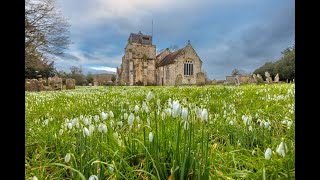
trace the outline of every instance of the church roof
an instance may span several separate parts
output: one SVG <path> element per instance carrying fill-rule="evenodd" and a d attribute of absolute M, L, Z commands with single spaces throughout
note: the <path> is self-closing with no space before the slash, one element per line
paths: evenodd
<path fill-rule="evenodd" d="M 170 48 L 166 48 L 166 49 L 162 51 L 162 52 L 157 55 L 156 54 L 156 58 L 157 58 L 165 52 L 168 51 L 171 53 L 173 53 L 168 49 Z"/>
<path fill-rule="evenodd" d="M 172 53 L 167 55 L 158 65 L 158 67 L 163 66 L 170 64 L 173 64 L 174 63 L 174 59 L 181 53 L 184 48 L 182 48 Z"/>

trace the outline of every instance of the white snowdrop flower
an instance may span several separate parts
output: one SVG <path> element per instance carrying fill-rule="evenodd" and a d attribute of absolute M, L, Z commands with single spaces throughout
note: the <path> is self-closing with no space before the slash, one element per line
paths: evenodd
<path fill-rule="evenodd" d="M 257 123 L 260 124 L 261 122 L 260 118 L 259 120 L 258 118 Z"/>
<path fill-rule="evenodd" d="M 153 96 L 152 90 L 148 92 L 150 93 L 147 94 L 146 100 L 147 102 L 151 100 Z"/>
<path fill-rule="evenodd" d="M 59 133 L 60 137 L 63 133 L 63 129 L 60 129 Z"/>
<path fill-rule="evenodd" d="M 208 114 L 207 109 L 203 109 L 202 111 L 201 118 L 202 120 L 207 122 L 208 120 Z"/>
<path fill-rule="evenodd" d="M 112 118 L 114 118 L 113 110 L 112 112 L 110 109 L 109 114 L 109 116 Z"/>
<path fill-rule="evenodd" d="M 83 129 L 83 135 L 86 136 L 90 136 L 90 132 L 85 126 Z"/>
<path fill-rule="evenodd" d="M 126 113 L 125 112 L 123 118 L 126 119 L 128 118 L 128 114 Z"/>
<path fill-rule="evenodd" d="M 70 154 L 71 153 L 67 153 L 64 158 L 65 162 L 68 163 L 69 162 L 71 157 Z"/>
<path fill-rule="evenodd" d="M 137 105 L 136 104 L 134 109 L 135 113 L 138 113 L 139 111 L 139 106 Z"/>
<path fill-rule="evenodd" d="M 113 165 L 109 165 L 109 172 L 110 174 L 114 172 L 114 168 Z"/>
<path fill-rule="evenodd" d="M 252 153 L 252 155 L 255 155 L 256 154 L 256 150 L 253 150 Z"/>
<path fill-rule="evenodd" d="M 151 131 L 149 134 L 149 142 L 152 142 L 153 140 L 153 135 Z"/>
<path fill-rule="evenodd" d="M 138 115 L 136 118 L 137 123 L 141 122 L 140 121 L 140 117 Z"/>
<path fill-rule="evenodd" d="M 177 100 L 173 102 L 173 110 L 172 115 L 174 118 L 177 117 L 180 112 L 181 107 L 178 100 Z"/>
<path fill-rule="evenodd" d="M 101 132 L 103 131 L 104 125 L 105 124 L 101 123 L 98 125 L 98 131 Z"/>
<path fill-rule="evenodd" d="M 269 148 L 268 148 L 265 153 L 265 158 L 268 160 L 271 158 L 272 150 Z"/>
<path fill-rule="evenodd" d="M 276 151 L 278 154 L 284 157 L 287 150 L 287 147 L 285 143 L 283 142 L 281 142 Z"/>
<path fill-rule="evenodd" d="M 237 111 L 233 110 L 233 114 L 236 114 L 236 112 Z"/>
<path fill-rule="evenodd" d="M 266 122 L 265 120 L 264 124 L 265 128 L 268 128 L 269 126 L 269 122 Z"/>
<path fill-rule="evenodd" d="M 74 118 L 71 122 L 74 127 L 78 122 L 78 119 L 76 118 Z"/>
<path fill-rule="evenodd" d="M 289 130 L 292 124 L 292 121 L 287 121 L 287 127 Z"/>
<path fill-rule="evenodd" d="M 234 123 L 232 120 L 228 123 L 231 125 L 235 124 Z"/>
<path fill-rule="evenodd" d="M 117 124 L 120 128 L 121 127 L 123 126 L 123 122 L 122 121 L 118 121 Z"/>
<path fill-rule="evenodd" d="M 33 175 L 32 180 L 38 180 L 38 179 L 35 175 L 34 177 Z"/>
<path fill-rule="evenodd" d="M 94 117 L 95 122 L 99 122 L 99 117 L 100 116 L 96 115 Z"/>
<path fill-rule="evenodd" d="M 256 118 L 260 117 L 259 116 L 256 112 L 255 117 Z"/>
<path fill-rule="evenodd" d="M 226 115 L 226 110 L 224 110 L 224 115 Z"/>
<path fill-rule="evenodd" d="M 47 125 L 49 120 L 47 118 L 43 123 L 44 127 L 45 126 Z"/>
<path fill-rule="evenodd" d="M 157 106 L 160 106 L 160 99 L 157 99 Z"/>
<path fill-rule="evenodd" d="M 108 115 L 106 113 L 102 112 L 101 111 L 101 116 L 102 120 L 104 120 L 108 118 Z"/>
<path fill-rule="evenodd" d="M 182 112 L 182 120 L 185 121 L 187 120 L 188 113 L 188 109 L 187 108 L 183 108 L 181 114 Z"/>
<path fill-rule="evenodd" d="M 68 123 L 68 129 L 72 129 L 72 123 Z"/>
<path fill-rule="evenodd" d="M 280 122 L 283 124 L 287 124 L 287 120 L 284 120 Z"/>
<path fill-rule="evenodd" d="M 142 104 L 142 108 L 144 111 L 147 106 L 146 103 L 145 99 Z"/>
<path fill-rule="evenodd" d="M 140 129 L 141 125 L 139 123 L 138 126 L 138 131 Z"/>
<path fill-rule="evenodd" d="M 249 127 L 249 131 L 252 131 L 252 126 L 250 125 Z"/>
<path fill-rule="evenodd" d="M 149 111 L 149 109 L 147 105 L 144 110 L 145 110 L 146 113 L 150 112 Z"/>
<path fill-rule="evenodd" d="M 119 137 L 118 141 L 118 145 L 121 146 L 122 146 L 122 141 Z"/>
<path fill-rule="evenodd" d="M 86 118 L 83 119 L 85 125 L 88 125 L 88 119 Z"/>
<path fill-rule="evenodd" d="M 171 115 L 171 108 L 167 108 L 166 107 L 165 112 L 169 118 Z"/>
<path fill-rule="evenodd" d="M 134 121 L 134 115 L 135 114 L 131 113 L 128 118 L 128 125 L 131 126 L 132 126 L 132 125 Z"/>
<path fill-rule="evenodd" d="M 94 125 L 89 125 L 89 130 L 90 134 L 92 134 L 94 130 Z"/>
<path fill-rule="evenodd" d="M 115 139 L 118 139 L 118 133 L 116 132 L 114 132 L 113 135 Z"/>
<path fill-rule="evenodd" d="M 88 180 L 99 180 L 99 178 L 95 175 L 91 175 Z"/>

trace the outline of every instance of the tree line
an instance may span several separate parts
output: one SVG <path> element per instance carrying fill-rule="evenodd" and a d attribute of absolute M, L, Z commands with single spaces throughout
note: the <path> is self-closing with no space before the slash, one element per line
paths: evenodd
<path fill-rule="evenodd" d="M 285 81 L 287 80 L 292 81 L 295 77 L 295 45 L 291 46 L 293 47 L 289 47 L 285 49 L 285 50 L 280 53 L 282 53 L 282 57 L 276 61 L 274 62 L 268 62 L 263 65 L 255 70 L 253 73 L 256 74 L 260 74 L 265 80 L 265 72 L 268 71 L 273 78 L 275 77 L 278 72 L 280 81 Z"/>

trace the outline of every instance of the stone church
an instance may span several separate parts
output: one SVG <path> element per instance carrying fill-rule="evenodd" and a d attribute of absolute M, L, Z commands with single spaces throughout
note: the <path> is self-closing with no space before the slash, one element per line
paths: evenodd
<path fill-rule="evenodd" d="M 158 85 L 162 86 L 169 85 L 191 85 L 193 84 L 204 85 L 205 81 L 204 73 L 201 71 L 202 67 L 202 62 L 189 41 L 185 47 L 172 52 L 167 48 L 157 55 L 156 52 L 156 46 L 152 44 L 152 36 L 143 34 L 140 32 L 137 34 L 131 33 L 128 39 L 128 42 L 125 48 L 125 53 L 122 59 L 122 63 L 120 68 L 117 68 L 117 84 L 122 85 Z"/>

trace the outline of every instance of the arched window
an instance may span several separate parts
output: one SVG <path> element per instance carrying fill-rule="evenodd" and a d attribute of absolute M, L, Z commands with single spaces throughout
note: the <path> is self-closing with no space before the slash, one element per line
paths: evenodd
<path fill-rule="evenodd" d="M 190 60 L 184 62 L 184 75 L 186 76 L 193 75 L 193 61 L 188 61 Z"/>

